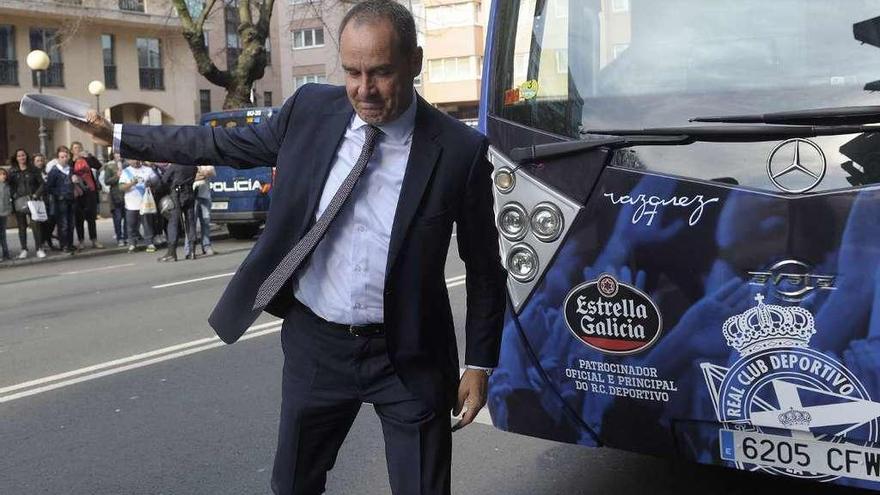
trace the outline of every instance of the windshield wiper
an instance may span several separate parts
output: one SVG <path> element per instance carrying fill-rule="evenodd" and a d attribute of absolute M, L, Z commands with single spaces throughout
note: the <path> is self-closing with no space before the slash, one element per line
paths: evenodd
<path fill-rule="evenodd" d="M 544 159 L 554 158 L 571 154 L 586 152 L 601 148 L 616 149 L 634 146 L 655 145 L 683 145 L 690 144 L 694 141 L 689 136 L 677 135 L 660 136 L 635 135 L 631 136 L 623 136 L 604 139 L 567 141 L 514 148 L 510 151 L 509 156 L 512 160 L 521 163 L 533 162 Z"/>
<path fill-rule="evenodd" d="M 755 123 L 796 125 L 856 125 L 874 123 L 880 123 L 880 106 L 849 106 L 847 107 L 836 107 L 747 115 L 731 115 L 698 117 L 690 119 L 691 122 L 736 123 L 745 124 Z"/>
<path fill-rule="evenodd" d="M 594 129 L 582 131 L 582 134 L 616 136 L 611 138 L 569 141 L 514 148 L 510 152 L 510 158 L 517 162 L 524 163 L 590 151 L 601 148 L 616 149 L 637 146 L 667 145 L 665 146 L 687 145 L 697 142 L 757 142 L 821 136 L 880 132 L 880 126 L 852 125 L 828 126 L 770 125 L 724 125 L 720 126 L 702 126 L 668 127 L 641 129 Z"/>
<path fill-rule="evenodd" d="M 852 125 L 828 126 L 768 125 L 750 125 L 665 127 L 642 129 L 595 129 L 585 131 L 589 134 L 621 136 L 639 135 L 664 136 L 687 136 L 695 142 L 749 142 L 772 141 L 786 139 L 848 134 L 880 132 L 880 126 Z"/>

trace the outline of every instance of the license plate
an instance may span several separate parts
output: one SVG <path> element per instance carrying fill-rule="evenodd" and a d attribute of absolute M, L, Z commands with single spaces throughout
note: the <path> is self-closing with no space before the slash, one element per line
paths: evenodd
<path fill-rule="evenodd" d="M 212 205 L 212 210 L 228 210 L 228 202 L 213 202 Z"/>
<path fill-rule="evenodd" d="M 853 444 L 828 442 L 751 432 L 724 429 L 720 431 L 721 458 L 725 460 L 755 465 L 874 481 L 880 481 L 880 450 L 865 447 Z"/>

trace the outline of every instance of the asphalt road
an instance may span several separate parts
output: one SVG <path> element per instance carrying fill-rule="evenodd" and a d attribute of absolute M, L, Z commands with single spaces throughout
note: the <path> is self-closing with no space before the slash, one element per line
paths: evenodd
<path fill-rule="evenodd" d="M 155 263 L 158 254 L 119 254 L 0 269 L 0 494 L 266 494 L 269 485 L 280 401 L 281 357 L 278 321 L 265 314 L 238 344 L 227 346 L 216 340 L 205 321 L 213 305 L 250 246 L 249 242 L 225 241 L 215 244 L 220 256 L 170 264 Z M 496 431 L 482 415 L 483 424 L 472 425 L 454 435 L 453 492 L 457 494 L 518 495 L 553 494 L 640 494 L 861 493 L 777 478 L 680 463 L 607 449 L 588 449 Z M 326 489 L 329 494 L 389 494 L 379 422 L 369 406 L 364 406 L 341 452 Z M 460 343 L 466 291 L 459 277 L 465 272 L 453 245 L 446 267 Z"/>

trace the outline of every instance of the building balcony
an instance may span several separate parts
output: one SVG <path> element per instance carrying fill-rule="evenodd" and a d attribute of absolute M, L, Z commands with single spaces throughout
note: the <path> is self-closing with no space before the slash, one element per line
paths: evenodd
<path fill-rule="evenodd" d="M 5 86 L 19 86 L 18 73 L 18 62 L 15 60 L 0 60 L 0 85 Z"/>
<path fill-rule="evenodd" d="M 114 65 L 104 65 L 104 82 L 105 88 L 110 89 L 118 89 L 117 76 L 117 67 Z"/>
<path fill-rule="evenodd" d="M 161 68 L 140 68 L 139 72 L 140 88 L 143 90 L 164 90 L 164 70 Z"/>
<path fill-rule="evenodd" d="M 64 88 L 64 63 L 51 63 L 48 69 L 43 73 L 42 80 L 42 87 L 55 87 Z M 32 84 L 34 88 L 40 87 L 39 86 L 37 71 L 32 71 Z"/>
<path fill-rule="evenodd" d="M 17 16 L 28 17 L 44 20 L 63 20 L 72 18 L 79 19 L 84 18 L 110 22 L 117 25 L 146 26 L 166 30 L 178 30 L 182 25 L 174 12 L 170 0 L 1 0 L 0 5 L 0 17 Z"/>

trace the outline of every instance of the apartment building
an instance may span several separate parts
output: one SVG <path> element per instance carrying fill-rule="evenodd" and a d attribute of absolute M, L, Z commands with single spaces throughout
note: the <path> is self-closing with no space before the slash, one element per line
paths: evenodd
<path fill-rule="evenodd" d="M 180 23 L 168 0 L 3 0 L 0 4 L 0 157 L 8 157 L 15 148 L 24 148 L 32 152 L 39 149 L 37 120 L 19 115 L 19 101 L 24 94 L 38 91 L 37 77 L 24 62 L 30 50 L 41 49 L 49 54 L 52 63 L 44 75 L 44 92 L 97 103 L 87 89 L 90 81 L 101 80 L 107 89 L 100 97 L 100 107 L 116 122 L 193 123 L 198 114 L 194 60 L 180 33 Z M 48 134 L 47 149 L 76 140 L 84 140 L 84 135 L 65 121 L 47 121 Z"/>
<path fill-rule="evenodd" d="M 413 12 L 419 32 L 419 44 L 424 48 L 424 61 L 422 74 L 416 81 L 416 87 L 420 94 L 440 109 L 458 118 L 476 118 L 479 101 L 482 60 L 490 4 L 490 0 L 398 0 Z M 344 75 L 338 58 L 338 26 L 348 9 L 356 2 L 343 0 L 286 0 L 286 13 L 277 18 L 280 39 L 287 38 L 286 48 L 279 50 L 282 74 L 281 87 L 283 95 L 291 95 L 301 85 L 309 82 L 344 83 Z"/>

